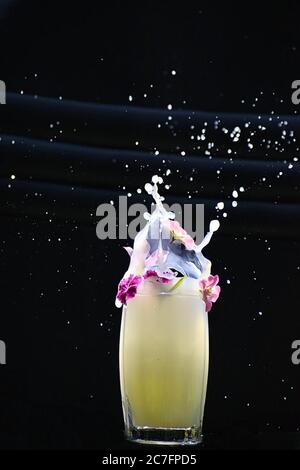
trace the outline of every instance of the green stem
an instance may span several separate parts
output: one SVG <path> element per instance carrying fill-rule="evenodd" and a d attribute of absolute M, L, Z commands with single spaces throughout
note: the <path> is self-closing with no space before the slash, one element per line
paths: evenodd
<path fill-rule="evenodd" d="M 187 276 L 184 276 L 180 278 L 172 287 L 169 291 L 170 292 L 174 290 L 179 287 L 179 286 L 183 281 L 186 277 Z"/>

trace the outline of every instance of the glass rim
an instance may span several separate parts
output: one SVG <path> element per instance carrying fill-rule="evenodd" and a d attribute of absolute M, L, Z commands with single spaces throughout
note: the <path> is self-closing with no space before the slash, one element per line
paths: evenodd
<path fill-rule="evenodd" d="M 137 292 L 135 296 L 136 297 L 147 297 L 166 296 L 174 296 L 193 297 L 200 298 L 198 299 L 203 301 L 203 300 L 198 292 L 193 293 L 189 292 L 167 292 L 147 293 L 139 293 Z"/>

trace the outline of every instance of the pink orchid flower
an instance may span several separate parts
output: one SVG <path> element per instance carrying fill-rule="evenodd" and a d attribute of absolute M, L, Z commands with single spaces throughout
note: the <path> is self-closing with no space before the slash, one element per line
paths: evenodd
<path fill-rule="evenodd" d="M 121 280 L 118 286 L 117 299 L 121 304 L 126 305 L 128 300 L 135 297 L 139 284 L 142 282 L 143 278 L 142 276 L 131 274 L 130 276 Z"/>
<path fill-rule="evenodd" d="M 173 220 L 169 220 L 168 223 L 168 227 L 171 233 L 171 236 L 173 240 L 178 240 L 182 242 L 185 245 L 186 249 L 191 250 L 194 248 L 195 244 L 193 239 L 181 226 L 178 221 Z"/>
<path fill-rule="evenodd" d="M 218 284 L 219 280 L 219 276 L 218 275 L 212 276 L 214 275 L 209 275 L 207 279 L 203 279 L 199 281 L 199 286 L 203 301 L 205 302 L 206 307 L 206 311 L 209 312 L 210 311 L 212 307 L 212 303 L 216 302 L 219 296 L 221 289 L 219 285 Z"/>
<path fill-rule="evenodd" d="M 145 280 L 151 277 L 155 277 L 157 282 L 160 283 L 168 283 L 172 281 L 174 279 L 175 275 L 173 272 L 169 271 L 166 271 L 162 273 L 167 276 L 160 276 L 155 270 L 149 269 L 151 270 L 147 270 L 143 277 L 144 277 Z"/>

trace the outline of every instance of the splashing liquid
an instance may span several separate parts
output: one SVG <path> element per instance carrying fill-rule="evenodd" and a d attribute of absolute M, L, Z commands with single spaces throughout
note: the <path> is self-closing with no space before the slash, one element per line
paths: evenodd
<path fill-rule="evenodd" d="M 214 220 L 210 222 L 209 231 L 199 245 L 195 244 L 191 236 L 182 228 L 178 222 L 174 220 L 175 216 L 173 212 L 169 212 L 164 208 L 163 203 L 164 198 L 158 193 L 158 185 L 163 182 L 162 178 L 155 175 L 152 179 L 152 184 L 148 183 L 145 185 L 145 189 L 153 198 L 155 202 L 155 208 L 151 214 L 147 213 L 143 214 L 148 224 L 139 232 L 135 238 L 133 248 L 127 247 L 125 248 L 130 256 L 130 261 L 129 268 L 122 279 L 127 279 L 131 276 L 140 276 L 144 280 L 155 281 L 161 290 L 169 291 L 181 283 L 182 279 L 193 279 L 198 281 L 202 279 L 208 278 L 211 272 L 211 263 L 202 253 L 202 249 L 209 243 L 214 232 L 219 229 L 219 220 Z M 117 297 L 116 304 L 117 307 L 121 307 L 122 303 Z M 190 287 L 198 284 L 189 282 Z M 187 286 L 186 281 L 183 285 Z"/>

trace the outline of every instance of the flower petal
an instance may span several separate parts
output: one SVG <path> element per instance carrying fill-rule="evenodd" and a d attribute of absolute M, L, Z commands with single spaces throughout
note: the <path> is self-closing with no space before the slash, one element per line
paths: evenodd
<path fill-rule="evenodd" d="M 117 297 L 116 295 L 118 306 L 120 301 L 121 305 L 122 304 L 126 305 L 128 299 L 129 299 L 133 298 L 136 294 L 138 286 L 142 281 L 143 280 L 142 276 L 135 276 L 133 273 L 126 278 L 123 278 L 120 282 L 118 288 Z"/>
<path fill-rule="evenodd" d="M 157 282 L 162 283 L 168 283 L 172 281 L 176 275 L 172 272 L 171 271 L 169 272 L 167 271 L 163 273 L 165 275 L 163 276 L 159 275 L 157 272 L 157 271 L 150 269 L 151 270 L 147 270 L 143 277 L 145 278 L 143 279 L 147 279 L 150 277 L 155 277 Z"/>
<path fill-rule="evenodd" d="M 208 299 L 205 300 L 206 307 L 206 311 L 209 312 L 210 312 L 210 311 L 212 307 L 212 302 Z"/>

